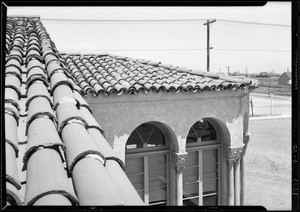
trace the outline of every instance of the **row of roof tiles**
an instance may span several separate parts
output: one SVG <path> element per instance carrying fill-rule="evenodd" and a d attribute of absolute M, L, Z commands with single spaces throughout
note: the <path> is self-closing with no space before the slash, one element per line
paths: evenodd
<path fill-rule="evenodd" d="M 89 106 L 76 89 L 76 85 L 68 75 L 62 64 L 62 59 L 57 52 L 56 48 L 39 19 L 21 18 L 8 18 L 8 32 L 9 44 L 7 50 L 7 56 L 5 72 L 5 125 L 6 147 L 6 178 L 7 200 L 8 204 L 43 205 L 109 205 L 144 204 L 124 172 L 124 164 L 117 158 L 103 135 L 103 131 L 93 116 Z M 16 162 L 17 157 L 23 157 L 22 171 L 26 171 L 26 187 L 24 201 L 20 197 L 18 192 L 21 186 L 18 174 L 21 167 L 17 167 Z M 24 130 L 27 137 L 27 145 L 24 155 L 18 155 L 18 130 Z M 20 116 L 28 116 L 25 130 L 17 126 Z M 21 101 L 25 101 L 27 114 L 20 114 Z M 21 85 L 25 85 L 26 93 L 22 93 Z M 26 48 L 31 43 L 37 48 Z"/>
<path fill-rule="evenodd" d="M 250 79 L 239 79 L 231 77 L 222 76 L 209 72 L 202 72 L 199 70 L 191 70 L 183 67 L 179 67 L 146 60 L 141 60 L 108 54 L 101 54 L 99 55 L 87 55 L 83 56 L 73 55 L 64 55 L 65 63 L 68 71 L 82 91 L 84 95 L 91 93 L 95 95 L 103 94 L 108 95 L 113 93 L 117 94 L 128 93 L 133 94 L 141 92 L 147 92 L 152 91 L 157 92 L 161 91 L 168 92 L 185 92 L 190 91 L 194 92 L 203 91 L 210 91 L 231 90 L 242 89 L 246 86 L 255 87 L 258 85 L 257 81 Z"/>

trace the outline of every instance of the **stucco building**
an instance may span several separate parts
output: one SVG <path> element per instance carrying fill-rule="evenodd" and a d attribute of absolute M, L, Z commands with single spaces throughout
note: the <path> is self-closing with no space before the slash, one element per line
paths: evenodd
<path fill-rule="evenodd" d="M 243 205 L 245 196 L 245 155 L 250 134 L 248 130 L 249 116 L 249 93 L 259 84 L 251 79 L 238 79 L 157 62 L 108 54 L 86 55 L 63 54 L 57 51 L 55 45 L 38 17 L 12 17 L 7 19 L 6 34 L 6 48 L 4 112 L 5 140 L 6 182 L 6 196 L 7 204 L 14 205 L 197 205 Z"/>
<path fill-rule="evenodd" d="M 179 205 L 244 205 L 245 175 L 245 163 L 244 156 L 249 138 L 248 126 L 249 118 L 249 94 L 256 85 L 254 81 L 220 76 L 216 74 L 187 69 L 157 62 L 106 54 L 100 55 L 65 55 L 67 65 L 73 75 L 76 75 L 79 86 L 86 91 L 85 99 L 92 108 L 94 116 L 104 131 L 106 138 L 120 159 L 124 162 L 127 175 L 146 204 Z M 100 81 L 105 89 L 97 89 L 93 81 Z M 115 79 L 109 78 L 104 74 L 107 70 Z M 93 87 L 84 86 L 83 82 L 90 83 Z M 141 87 L 134 87 L 135 82 L 140 82 Z M 107 86 L 104 82 L 110 82 Z"/>

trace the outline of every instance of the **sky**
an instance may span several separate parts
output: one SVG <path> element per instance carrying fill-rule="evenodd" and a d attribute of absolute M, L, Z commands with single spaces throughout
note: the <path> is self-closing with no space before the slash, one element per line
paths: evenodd
<path fill-rule="evenodd" d="M 227 72 L 229 66 L 230 72 L 241 71 L 239 72 L 257 73 L 265 71 L 273 71 L 277 73 L 282 73 L 288 69 L 291 70 L 291 2 L 269 2 L 265 6 L 253 7 L 8 7 L 8 16 L 13 15 L 39 16 L 59 51 L 84 54 L 93 53 L 107 53 L 156 61 L 206 71 L 207 67 L 207 27 L 203 24 L 209 19 L 217 19 L 210 27 L 210 46 L 214 49 L 210 49 L 210 72 Z M 255 24 L 257 23 L 266 23 L 272 25 Z M 252 22 L 250 23 L 239 23 L 237 22 Z"/>

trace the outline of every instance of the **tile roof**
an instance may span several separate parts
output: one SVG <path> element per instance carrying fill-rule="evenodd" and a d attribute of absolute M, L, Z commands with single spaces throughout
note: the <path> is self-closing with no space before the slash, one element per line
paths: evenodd
<path fill-rule="evenodd" d="M 114 152 L 103 135 L 103 131 L 92 114 L 92 110 L 78 91 L 78 86 L 74 83 L 69 71 L 64 68 L 64 60 L 58 52 L 54 44 L 39 18 L 27 17 L 7 18 L 6 33 L 5 98 L 5 138 L 6 182 L 7 204 L 12 205 L 131 205 L 144 204 L 124 172 L 124 164 L 115 156 Z"/>
<path fill-rule="evenodd" d="M 253 79 L 240 79 L 233 77 L 223 76 L 210 72 L 203 72 L 199 70 L 193 70 L 183 67 L 179 67 L 158 62 L 150 61 L 141 59 L 137 59 L 109 54 L 87 55 L 79 55 L 65 54 L 63 57 L 69 74 L 77 85 L 76 89 L 83 94 L 91 93 L 95 95 L 104 94 L 106 95 L 114 93 L 119 95 L 125 93 L 135 94 L 135 93 L 152 91 L 157 92 L 161 91 L 168 92 L 183 92 L 190 91 L 194 92 L 203 91 L 209 91 L 232 90 L 242 89 L 246 86 L 254 87 L 258 87 L 258 81 Z"/>

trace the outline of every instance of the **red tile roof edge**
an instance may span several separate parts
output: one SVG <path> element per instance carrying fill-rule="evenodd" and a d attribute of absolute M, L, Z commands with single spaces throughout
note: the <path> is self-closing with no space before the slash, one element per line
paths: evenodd
<path fill-rule="evenodd" d="M 175 66 L 171 64 L 165 64 L 158 61 L 153 61 L 142 59 L 138 59 L 130 57 L 123 56 L 107 53 L 99 53 L 81 54 L 77 52 L 72 53 L 72 52 L 68 53 L 63 53 L 64 56 L 72 55 L 75 56 L 83 57 L 100 56 L 107 56 L 118 59 L 121 59 L 133 61 L 137 63 L 145 64 L 149 64 L 155 67 L 163 67 L 169 69 L 187 73 L 194 75 L 197 75 L 203 77 L 209 77 L 214 79 L 218 79 L 224 77 L 224 76 L 211 72 L 201 71 L 203 70 L 197 69 L 192 69 L 185 67 Z M 238 78 L 230 76 L 226 76 L 226 81 L 237 83 L 241 83 L 249 86 L 253 88 L 258 88 L 259 84 L 258 80 L 250 78 L 245 77 L 241 78 Z"/>

